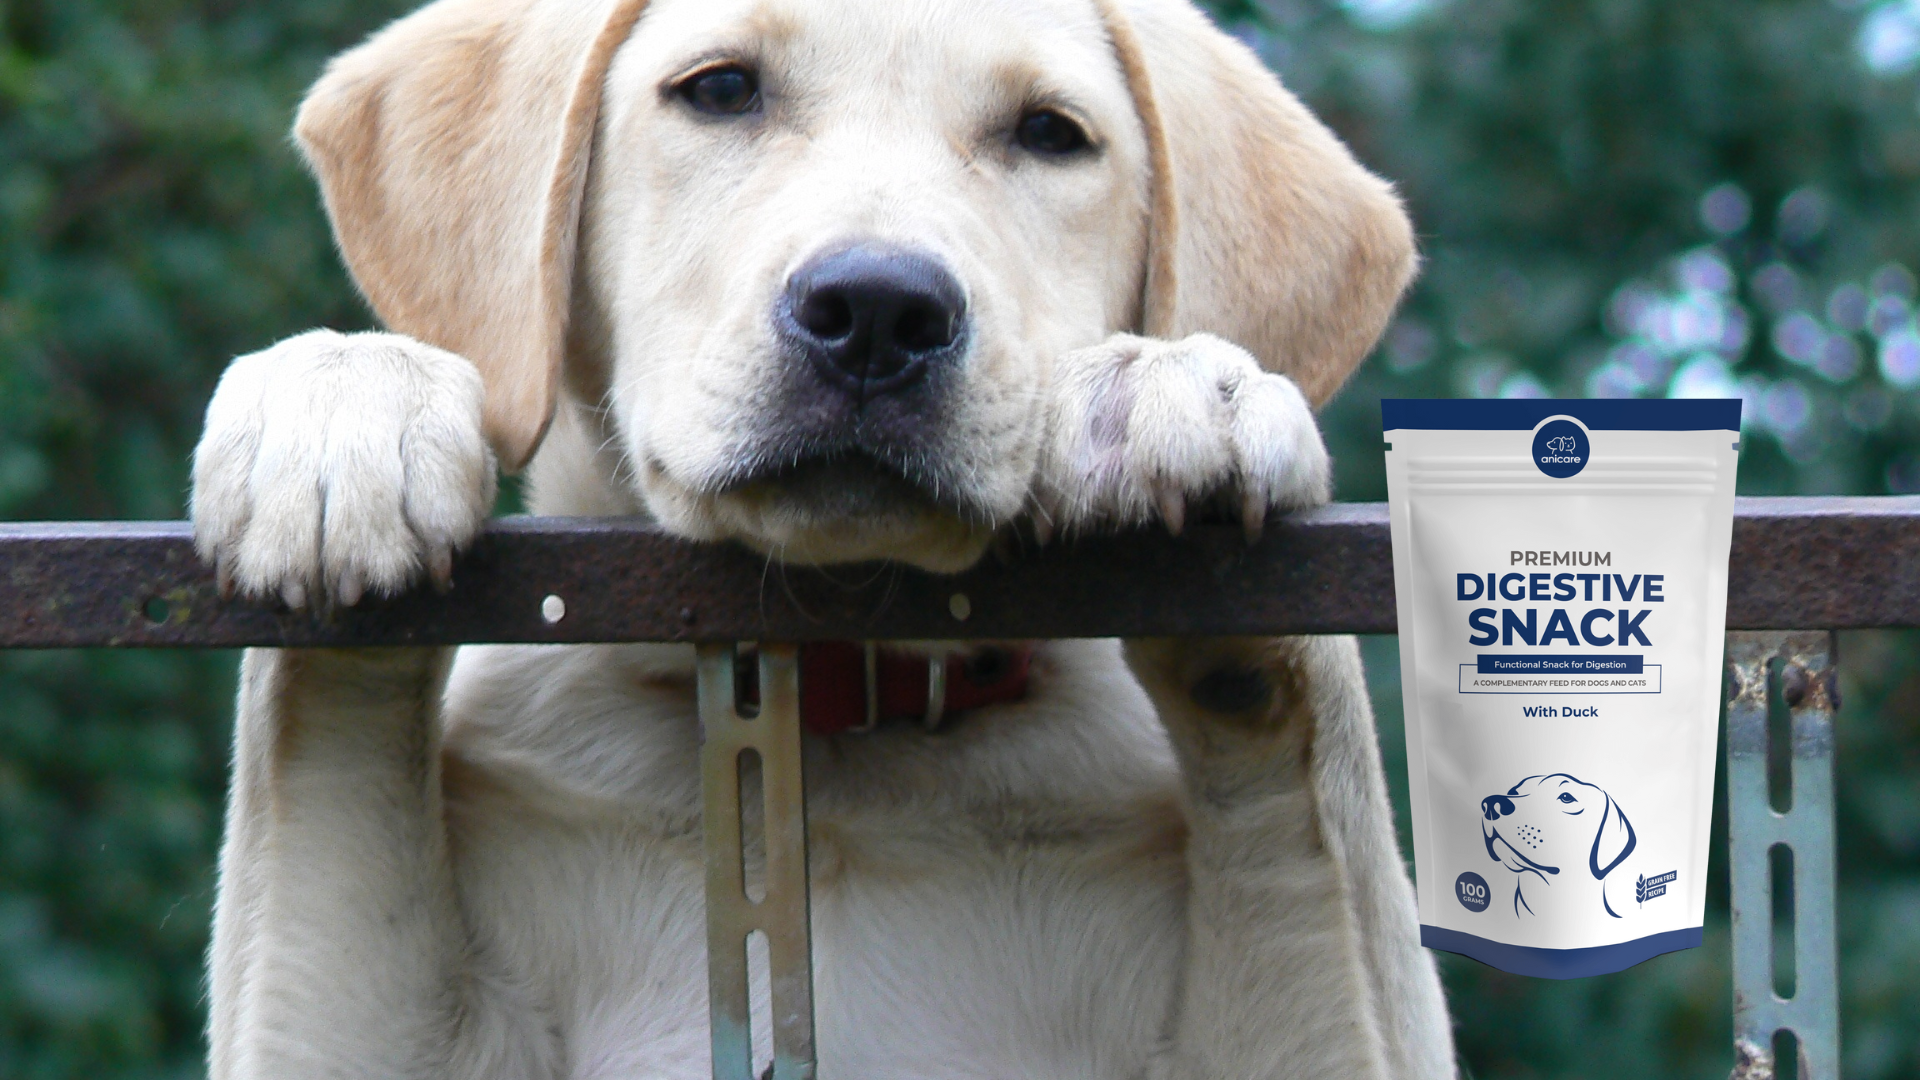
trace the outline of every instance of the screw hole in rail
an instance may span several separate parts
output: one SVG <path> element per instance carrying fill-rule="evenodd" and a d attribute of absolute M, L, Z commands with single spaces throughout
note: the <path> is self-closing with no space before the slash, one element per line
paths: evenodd
<path fill-rule="evenodd" d="M 766 897 L 766 825 L 762 758 L 757 750 L 747 749 L 742 751 L 737 760 L 743 891 L 749 902 L 759 904 Z"/>
<path fill-rule="evenodd" d="M 1776 1031 L 1773 1038 L 1774 1069 L 1771 1075 L 1774 1080 L 1798 1080 L 1800 1075 L 1799 1064 L 1799 1042 L 1795 1033 L 1789 1029 L 1783 1028 Z"/>
<path fill-rule="evenodd" d="M 771 1078 L 773 1065 L 772 1056 L 772 992 L 770 939 L 764 930 L 756 929 L 749 932 L 745 941 L 747 960 L 749 1003 L 748 1041 L 753 1062 L 753 1075 L 765 1078 Z"/>
<path fill-rule="evenodd" d="M 1796 996 L 1797 973 L 1796 927 L 1795 920 L 1796 898 L 1793 849 L 1786 844 L 1776 843 L 1769 848 L 1772 931 L 1771 936 L 1773 981 L 1774 993 L 1783 1000 L 1791 1000 Z"/>
<path fill-rule="evenodd" d="M 743 720 L 757 719 L 760 713 L 759 655 L 757 645 L 749 642 L 736 644 L 734 675 L 735 714 Z"/>
<path fill-rule="evenodd" d="M 1792 810 L 1792 776 L 1793 760 L 1791 711 L 1788 701 L 1788 666 L 1784 660 L 1776 658 L 1767 664 L 1768 693 L 1767 700 L 1767 729 L 1768 739 L 1767 762 L 1769 802 L 1775 813 L 1785 814 Z"/>

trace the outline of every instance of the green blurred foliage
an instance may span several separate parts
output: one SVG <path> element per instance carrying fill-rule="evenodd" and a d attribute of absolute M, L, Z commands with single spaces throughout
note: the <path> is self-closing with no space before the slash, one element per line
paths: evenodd
<path fill-rule="evenodd" d="M 1402 185 L 1424 239 L 1428 262 L 1421 283 L 1381 354 L 1330 413 L 1330 427 L 1362 438 L 1342 447 L 1343 497 L 1377 497 L 1383 489 L 1380 454 L 1370 452 L 1377 396 L 1741 396 L 1747 398 L 1743 492 L 1867 493 L 1920 490 L 1920 347 L 1911 318 L 1920 243 L 1920 132 L 1912 77 L 1872 71 L 1862 59 L 1861 13 L 1819 0 L 1352 0 L 1347 8 L 1276 0 L 1257 34 L 1277 67 L 1345 133 L 1369 163 Z"/>
<path fill-rule="evenodd" d="M 1428 269 L 1381 351 L 1324 414 L 1344 499 L 1380 499 L 1379 397 L 1735 393 L 1749 402 L 1741 489 L 1748 492 L 1874 493 L 1920 489 L 1920 339 L 1911 322 L 1920 246 L 1920 0 L 1221 0 L 1210 5 L 1406 194 L 1421 231 Z M 366 326 L 286 135 L 293 103 L 325 58 L 411 5 L 407 0 L 0 0 L 0 519 L 178 517 L 203 403 L 226 359 L 309 326 Z M 0 655 L 0 1077 L 198 1076 L 205 1005 L 202 972 L 230 724 L 232 654 L 45 653 Z M 1848 1076 L 1920 1076 L 1920 636 L 1858 633 L 1844 637 L 1839 837 Z M 1724 869 L 1715 864 L 1707 946 L 1601 979 L 1549 984 L 1444 958 L 1464 1059 L 1475 1077 L 1704 1077 L 1730 1066 Z M 1367 642 L 1391 776 L 1403 781 L 1395 643 Z"/>
<path fill-rule="evenodd" d="M 364 326 L 368 319 L 339 268 L 316 197 L 287 139 L 291 105 L 325 60 L 399 11 L 401 3 L 29 0 L 0 3 L 0 519 L 177 518 L 183 514 L 188 459 L 212 385 L 228 358 L 309 326 Z M 223 653 L 0 653 L 0 1076 L 17 1079 L 200 1076 L 202 1072 L 203 972 L 230 726 L 234 657 Z"/>

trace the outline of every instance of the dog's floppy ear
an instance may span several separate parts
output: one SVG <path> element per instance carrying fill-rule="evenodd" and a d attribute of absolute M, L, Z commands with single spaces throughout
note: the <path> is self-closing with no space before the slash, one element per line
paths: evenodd
<path fill-rule="evenodd" d="M 552 415 L 564 346 L 581 201 L 607 66 L 645 7 L 645 0 L 440 0 L 390 26 L 331 64 L 300 107 L 295 135 L 319 181 L 338 244 L 357 285 L 389 328 L 468 357 L 484 376 L 486 434 L 504 465 L 517 470 L 536 448 Z"/>
<path fill-rule="evenodd" d="M 1316 406 L 1333 394 L 1374 345 L 1417 266 L 1410 222 L 1389 184 L 1370 173 L 1243 45 L 1218 30 L 1187 0 L 1098 0 L 1146 132 L 1152 171 L 1148 263 L 1140 323 L 1146 335 L 1172 339 L 1204 330 L 1247 348 L 1266 368 L 1288 374 Z"/>
<path fill-rule="evenodd" d="M 1607 795 L 1602 819 L 1595 837 L 1590 855 L 1590 869 L 1595 879 L 1603 879 L 1635 849 L 1637 838 L 1631 823 L 1617 804 Z"/>

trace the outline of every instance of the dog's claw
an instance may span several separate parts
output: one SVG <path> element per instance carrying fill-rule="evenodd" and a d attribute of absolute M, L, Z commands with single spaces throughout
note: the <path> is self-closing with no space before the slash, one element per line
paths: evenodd
<path fill-rule="evenodd" d="M 307 589 L 303 582 L 289 580 L 281 586 L 281 599 L 290 610 L 301 611 L 307 607 Z"/>
<path fill-rule="evenodd" d="M 453 585 L 453 550 L 449 547 L 441 546 L 433 549 L 429 557 L 429 572 L 432 583 L 437 592 L 444 594 L 450 591 Z"/>
<path fill-rule="evenodd" d="M 337 586 L 336 593 L 339 606 L 349 608 L 356 606 L 364 596 L 364 584 L 358 572 L 348 569 L 342 575 Z"/>
<path fill-rule="evenodd" d="M 1256 495 L 1250 494 L 1243 499 L 1242 514 L 1242 523 L 1247 542 L 1250 546 L 1258 543 L 1264 532 L 1268 511 L 1266 500 Z"/>
<path fill-rule="evenodd" d="M 1163 520 L 1170 534 L 1177 537 L 1183 532 L 1186 507 L 1184 495 L 1176 486 L 1164 483 L 1157 486 L 1156 499 Z"/>
<path fill-rule="evenodd" d="M 1048 495 L 1036 493 L 1032 499 L 1031 511 L 1029 515 L 1036 544 L 1042 548 L 1048 546 L 1054 537 L 1058 506 Z"/>

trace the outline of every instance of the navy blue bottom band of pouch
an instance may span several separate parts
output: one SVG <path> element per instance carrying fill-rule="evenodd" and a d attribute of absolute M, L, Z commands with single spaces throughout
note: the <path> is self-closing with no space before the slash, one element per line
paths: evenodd
<path fill-rule="evenodd" d="M 1703 930 L 1699 927 L 1668 931 L 1622 943 L 1578 949 L 1552 949 L 1511 945 L 1444 928 L 1421 925 L 1422 946 L 1464 955 L 1506 972 L 1534 977 L 1557 979 L 1581 978 L 1618 972 L 1660 954 L 1698 947 L 1702 944 Z"/>

